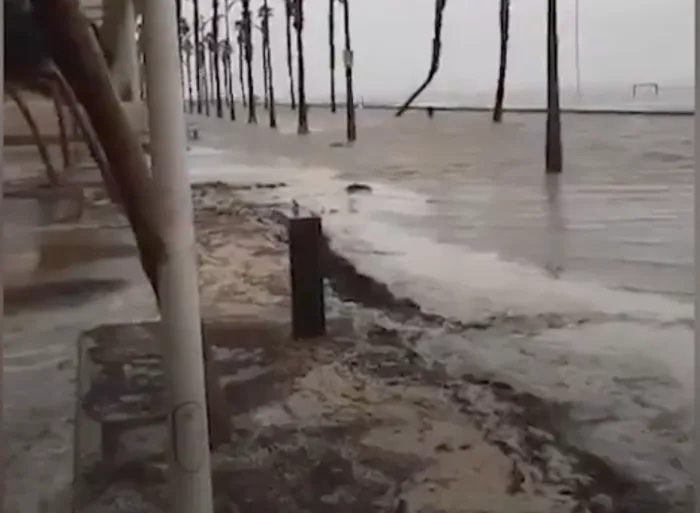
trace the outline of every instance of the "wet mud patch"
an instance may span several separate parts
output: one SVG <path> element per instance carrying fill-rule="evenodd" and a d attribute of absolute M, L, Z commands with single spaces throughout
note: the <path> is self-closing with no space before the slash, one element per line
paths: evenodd
<path fill-rule="evenodd" d="M 416 331 L 415 326 L 439 327 L 447 332 L 484 337 L 510 335 L 532 336 L 548 329 L 566 327 L 604 319 L 585 316 L 563 316 L 559 314 L 543 314 L 531 317 L 503 315 L 492 315 L 478 322 L 462 323 L 424 312 L 411 299 L 395 297 L 386 286 L 358 272 L 351 262 L 334 252 L 326 239 L 326 269 L 333 288 L 343 299 L 381 310 L 397 321 L 394 328 L 372 325 L 367 332 L 367 341 L 375 346 L 393 348 L 394 356 L 388 359 L 386 351 L 378 358 L 363 356 L 361 364 L 365 371 L 395 381 L 399 378 L 441 387 L 460 408 L 486 435 L 486 439 L 512 458 L 514 469 L 519 465 L 526 465 L 538 470 L 538 479 L 560 488 L 562 494 L 569 496 L 579 505 L 577 511 L 606 511 L 622 513 L 686 512 L 689 506 L 667 498 L 647 484 L 634 479 L 610 465 L 603 458 L 577 449 L 566 436 L 571 429 L 568 405 L 550 403 L 532 394 L 515 389 L 512 385 L 486 377 L 467 374 L 455 376 L 441 365 L 428 365 L 414 349 L 416 341 L 424 335 Z"/>
<path fill-rule="evenodd" d="M 5 310 L 7 314 L 12 314 L 27 310 L 46 308 L 65 308 L 78 307 L 106 294 L 115 292 L 129 285 L 127 280 L 91 279 L 75 279 L 68 281 L 41 283 L 33 283 L 23 286 L 10 287 L 5 290 Z"/>
<path fill-rule="evenodd" d="M 204 335 L 212 348 L 217 367 L 221 376 L 223 386 L 234 415 L 246 414 L 271 402 L 282 400 L 293 392 L 293 381 L 309 370 L 310 366 L 324 359 L 324 355 L 335 354 L 341 345 L 350 341 L 343 342 L 343 326 L 348 323 L 338 322 L 330 324 L 330 337 L 321 338 L 314 341 L 298 341 L 291 338 L 290 326 L 285 322 L 278 323 L 261 321 L 255 322 L 231 322 L 213 321 L 205 325 Z"/>
<path fill-rule="evenodd" d="M 428 511 L 488 511 L 510 513 L 573 511 L 574 501 L 557 490 L 571 475 L 564 476 L 556 485 L 545 483 L 528 461 L 517 462 L 489 440 L 449 396 L 450 389 L 441 370 L 429 370 L 404 347 L 398 332 L 376 328 L 367 339 L 350 318 L 333 322 L 328 337 L 302 342 L 290 341 L 287 323 L 239 317 L 208 323 L 205 330 L 231 401 L 234 439 L 213 453 L 212 466 L 218 512 L 303 512 Z M 83 446 L 79 452 L 78 495 L 82 505 L 99 502 L 119 487 L 139 494 L 137 499 L 163 512 L 167 506 L 163 451 L 166 441 L 163 419 L 162 372 L 154 324 L 104 326 L 85 334 L 81 343 L 81 412 L 77 422 L 84 433 L 87 419 L 102 425 L 102 441 L 92 448 Z"/>
<path fill-rule="evenodd" d="M 655 162 L 667 163 L 674 164 L 681 162 L 692 162 L 692 157 L 690 160 L 686 154 L 673 153 L 665 151 L 656 151 L 647 151 L 642 154 L 643 158 L 650 161 Z"/>
<path fill-rule="evenodd" d="M 356 445 L 366 428 L 360 425 L 349 425 L 342 428 L 269 429 L 244 444 L 245 450 L 236 450 L 224 455 L 215 466 L 214 483 L 215 495 L 228 497 L 228 508 L 221 511 L 237 511 L 241 513 L 275 513 L 279 511 L 296 512 L 310 511 L 317 512 L 362 513 L 370 511 L 394 511 L 397 503 L 395 483 L 408 478 L 410 474 L 421 467 L 417 459 Z"/>

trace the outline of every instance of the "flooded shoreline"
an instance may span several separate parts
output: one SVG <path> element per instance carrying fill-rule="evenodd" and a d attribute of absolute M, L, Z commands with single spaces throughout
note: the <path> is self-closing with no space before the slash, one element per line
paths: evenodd
<path fill-rule="evenodd" d="M 484 330 L 467 330 L 468 336 L 443 331 L 421 347 L 428 356 L 466 374 L 485 374 L 551 404 L 567 405 L 565 436 L 570 443 L 607 461 L 609 465 L 678 498 L 684 496 L 688 482 L 693 383 L 693 306 L 684 298 L 692 271 L 692 223 L 692 146 L 686 144 L 692 132 L 681 122 L 679 139 L 664 131 L 665 122 L 641 120 L 620 128 L 620 139 L 635 141 L 626 151 L 579 127 L 572 147 L 591 151 L 578 163 L 574 155 L 554 192 L 544 180 L 533 179 L 533 147 L 541 134 L 520 118 L 502 129 L 487 126 L 465 135 L 471 128 L 453 121 L 438 125 L 443 137 L 421 143 L 431 122 L 419 118 L 387 134 L 386 121 L 372 118 L 364 129 L 370 140 L 353 148 L 330 148 L 339 135 L 328 127 L 303 140 L 287 134 L 283 124 L 280 135 L 262 136 L 263 127 L 236 131 L 237 142 L 232 149 L 221 149 L 222 136 L 209 136 L 210 149 L 194 150 L 193 182 L 218 180 L 237 185 L 256 182 L 285 183 L 280 189 L 240 191 L 241 197 L 251 204 L 288 212 L 293 201 L 322 215 L 332 249 L 349 261 L 356 272 L 385 287 L 394 298 L 405 298 L 426 314 L 453 322 L 486 326 Z M 608 262 L 609 274 L 587 266 L 577 272 L 571 257 L 583 249 L 588 260 Z M 496 155 L 491 139 L 496 136 L 514 147 Z M 368 190 L 349 195 L 345 188 L 353 182 L 368 185 Z M 626 281 L 645 292 L 633 292 L 620 280 L 620 270 L 631 272 Z M 540 260 L 542 256 L 556 257 L 566 256 L 565 264 Z M 639 137 L 640 130 L 656 138 L 655 145 Z M 672 285 L 670 290 L 658 287 L 661 282 Z M 671 274 L 658 273 L 667 264 Z M 455 140 L 470 141 L 455 148 Z M 672 340 L 671 349 L 660 341 Z M 478 236 L 465 240 L 470 231 Z"/>

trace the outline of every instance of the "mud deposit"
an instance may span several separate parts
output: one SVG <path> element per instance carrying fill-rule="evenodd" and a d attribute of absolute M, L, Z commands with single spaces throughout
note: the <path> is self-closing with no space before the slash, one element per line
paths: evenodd
<path fill-rule="evenodd" d="M 231 410 L 234 438 L 213 454 L 212 465 L 217 512 L 340 512 L 603 513 L 648 513 L 689 511 L 612 470 L 604 462 L 575 450 L 566 440 L 566 406 L 541 401 L 480 373 L 456 373 L 421 350 L 423 342 L 451 332 L 488 337 L 495 333 L 536 333 L 548 327 L 582 323 L 588 319 L 551 316 L 520 318 L 500 317 L 467 326 L 422 313 L 414 303 L 394 298 L 386 288 L 358 274 L 348 262 L 327 250 L 329 336 L 317 340 L 295 341 L 289 338 L 287 268 L 282 215 L 242 205 L 224 185 L 195 187 L 203 313 L 207 319 L 204 336 L 211 343 Z M 76 498 L 79 511 L 167 512 L 163 379 L 160 350 L 152 323 L 104 325 L 83 335 L 81 340 L 78 485 Z"/>

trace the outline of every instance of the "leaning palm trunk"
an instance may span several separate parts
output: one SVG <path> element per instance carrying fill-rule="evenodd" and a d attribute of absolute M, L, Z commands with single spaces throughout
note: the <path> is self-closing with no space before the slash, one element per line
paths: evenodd
<path fill-rule="evenodd" d="M 296 110 L 295 86 L 293 74 L 292 53 L 292 35 L 291 26 L 292 12 L 291 5 L 294 0 L 284 0 L 285 8 L 285 20 L 286 42 L 286 59 L 291 109 Z"/>
<path fill-rule="evenodd" d="M 44 73 L 44 80 L 48 85 L 55 100 L 59 104 L 65 104 L 73 117 L 76 126 L 87 146 L 89 152 L 96 164 L 106 186 L 110 199 L 115 203 L 120 202 L 117 187 L 110 169 L 109 163 L 101 144 L 90 122 L 79 107 L 79 102 L 70 85 L 58 69 L 53 66 Z M 66 139 L 65 144 L 68 144 Z"/>
<path fill-rule="evenodd" d="M 15 88 L 6 82 L 6 93 L 11 97 L 18 107 L 21 113 L 24 118 L 31 133 L 43 164 L 46 170 L 48 180 L 50 185 L 55 186 L 61 183 L 60 177 L 51 160 L 47 145 L 40 131 L 28 106 L 18 88 Z"/>
<path fill-rule="evenodd" d="M 561 173 L 563 165 L 563 156 L 561 136 L 560 104 L 559 91 L 558 60 L 557 4 L 557 0 L 548 0 L 547 45 L 547 108 L 545 161 L 546 160 L 546 173 Z"/>
<path fill-rule="evenodd" d="M 106 155 L 128 219 L 132 227 L 143 268 L 158 300 L 159 296 L 158 270 L 168 257 L 161 235 L 161 215 L 155 208 L 155 192 L 147 160 L 138 138 L 132 129 L 110 80 L 109 70 L 104 58 L 92 40 L 88 22 L 74 0 L 45 0 L 33 3 L 35 18 L 50 41 L 51 56 L 83 106 Z M 232 433 L 226 400 L 217 378 L 209 348 L 204 343 L 205 369 L 207 377 L 207 393 L 210 434 L 213 445 L 229 440 Z"/>
<path fill-rule="evenodd" d="M 335 73 L 336 63 L 335 40 L 335 0 L 329 0 L 328 15 L 328 26 L 329 48 L 329 59 L 330 81 L 330 106 L 332 114 L 336 112 L 336 90 Z"/>
<path fill-rule="evenodd" d="M 428 86 L 436 75 L 439 68 L 441 56 L 441 41 L 443 22 L 443 16 L 447 0 L 435 0 L 434 37 L 433 35 L 431 61 L 429 71 L 427 76 L 423 83 L 418 88 L 405 102 L 397 111 L 395 115 L 399 117 L 404 114 L 415 100 Z"/>
<path fill-rule="evenodd" d="M 296 34 L 297 58 L 297 67 L 299 111 L 298 112 L 298 124 L 297 131 L 301 136 L 309 133 L 307 110 L 305 91 L 305 68 L 304 57 L 303 34 L 303 25 L 304 21 L 303 8 L 303 0 L 295 0 L 296 10 L 294 18 L 294 26 Z"/>
<path fill-rule="evenodd" d="M 500 0 L 499 20 L 500 36 L 500 52 L 498 78 L 493 115 L 493 122 L 498 123 L 502 122 L 505 91 L 506 72 L 507 68 L 508 47 L 510 16 L 510 0 Z"/>

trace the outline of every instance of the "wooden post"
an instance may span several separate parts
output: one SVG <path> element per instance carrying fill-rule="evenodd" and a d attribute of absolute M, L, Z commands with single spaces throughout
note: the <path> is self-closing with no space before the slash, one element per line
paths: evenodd
<path fill-rule="evenodd" d="M 326 331 L 325 316 L 325 308 L 321 252 L 322 248 L 322 234 L 321 221 L 320 217 L 295 218 L 290 219 L 288 231 L 289 239 L 290 273 L 292 297 L 292 334 L 295 339 L 313 338 L 325 335 Z"/>

